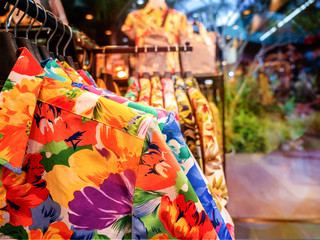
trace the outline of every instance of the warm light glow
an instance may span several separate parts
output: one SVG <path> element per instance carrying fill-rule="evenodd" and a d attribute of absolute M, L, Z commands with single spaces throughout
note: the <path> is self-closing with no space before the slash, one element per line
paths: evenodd
<path fill-rule="evenodd" d="M 119 71 L 117 74 L 117 75 L 119 78 L 123 78 L 127 75 L 125 71 Z"/>
<path fill-rule="evenodd" d="M 226 35 L 226 39 L 229 40 L 232 38 L 229 34 L 227 37 Z"/>
<path fill-rule="evenodd" d="M 222 61 L 222 65 L 224 66 L 228 64 L 227 63 L 226 61 Z"/>
<path fill-rule="evenodd" d="M 85 18 L 88 20 L 91 20 L 95 17 L 91 14 L 87 14 L 86 16 L 85 14 Z"/>
<path fill-rule="evenodd" d="M 239 26 L 238 25 L 234 25 L 233 28 L 234 30 L 238 30 L 239 28 Z"/>
<path fill-rule="evenodd" d="M 112 31 L 110 30 L 106 30 L 105 33 L 105 35 L 111 35 L 112 33 Z"/>
<path fill-rule="evenodd" d="M 243 10 L 243 15 L 248 15 L 252 12 L 249 10 L 245 10 L 244 12 Z"/>

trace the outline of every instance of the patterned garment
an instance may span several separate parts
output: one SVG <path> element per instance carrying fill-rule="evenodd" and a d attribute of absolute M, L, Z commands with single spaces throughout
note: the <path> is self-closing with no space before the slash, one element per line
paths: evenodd
<path fill-rule="evenodd" d="M 82 70 L 77 70 L 77 73 L 85 80 L 88 85 L 93 85 L 91 86 L 97 87 L 94 81 L 90 75 L 86 70 L 80 69 Z"/>
<path fill-rule="evenodd" d="M 209 104 L 211 112 L 213 117 L 214 125 L 214 129 L 216 130 L 216 134 L 219 148 L 223 155 L 223 149 L 224 151 L 223 145 L 223 141 L 222 126 L 220 120 L 220 112 L 217 106 L 214 102 L 210 102 Z"/>
<path fill-rule="evenodd" d="M 184 81 L 181 77 L 175 76 L 175 94 L 178 106 L 179 112 L 179 118 L 181 126 L 181 131 L 186 142 L 188 146 L 198 163 L 201 169 L 203 170 L 203 164 L 202 159 L 201 152 L 197 151 L 196 144 L 196 135 L 195 130 L 196 124 L 191 105 L 186 91 L 186 87 Z"/>
<path fill-rule="evenodd" d="M 234 239 L 234 225 L 231 218 L 225 208 L 218 202 L 219 200 L 214 196 L 210 196 L 211 187 L 208 184 L 206 179 L 200 170 L 193 156 L 187 146 L 179 129 L 178 125 L 174 119 L 174 115 L 164 110 L 147 106 L 132 102 L 111 92 L 104 89 L 99 89 L 81 84 L 76 83 L 72 83 L 72 85 L 82 89 L 105 97 L 116 102 L 123 104 L 140 111 L 154 115 L 157 119 L 159 127 L 165 137 L 167 144 L 172 150 L 177 160 L 187 176 L 192 186 L 195 190 L 197 195 L 214 226 L 219 237 L 223 239 L 231 239 L 232 235 Z M 47 75 L 50 71 L 44 63 L 43 68 L 44 66 Z M 199 142 L 198 134 L 196 125 L 196 130 L 197 142 Z M 201 155 L 201 149 L 197 149 L 199 155 Z"/>
<path fill-rule="evenodd" d="M 139 81 L 137 77 L 131 76 L 128 81 L 128 88 L 126 93 L 124 97 L 135 102 L 137 102 L 139 100 L 140 86 Z"/>
<path fill-rule="evenodd" d="M 70 67 L 68 63 L 64 61 L 65 62 L 61 62 L 61 64 L 63 68 L 69 77 L 73 82 L 80 83 L 84 84 L 89 85 L 77 71 L 71 67 Z"/>
<path fill-rule="evenodd" d="M 151 106 L 153 107 L 164 108 L 163 99 L 163 92 L 162 85 L 160 81 L 160 78 L 156 76 L 151 78 L 151 89 L 152 87 L 151 94 Z"/>
<path fill-rule="evenodd" d="M 8 238 L 25 239 L 119 239 L 124 238 L 147 239 L 172 238 L 195 239 L 219 239 L 210 220 L 198 198 L 163 137 L 153 116 L 149 114 L 138 113 L 132 109 L 87 91 L 82 90 L 67 83 L 43 76 L 44 72 L 27 49 L 21 49 L 21 54 L 11 73 L 0 96 L 3 104 L 0 116 L 9 118 L 1 127 L 0 153 L 2 157 L 0 196 L 2 207 L 0 211 L 0 232 Z M 17 144 L 26 152 L 14 152 Z M 18 141 L 10 141 L 9 136 L 19 136 Z M 24 103 L 14 104 L 22 95 Z M 11 170 L 18 170 L 19 175 Z"/>
<path fill-rule="evenodd" d="M 166 78 L 162 78 L 161 81 L 162 86 L 163 90 L 164 106 L 167 111 L 171 111 L 174 112 L 176 120 L 179 122 L 179 114 L 178 107 L 175 95 L 174 82 L 172 79 Z"/>
<path fill-rule="evenodd" d="M 140 91 L 139 99 L 139 103 L 149 106 L 150 105 L 151 97 L 151 84 L 150 79 L 146 78 L 140 78 L 139 81 L 141 90 Z"/>
<path fill-rule="evenodd" d="M 203 95 L 198 88 L 194 87 L 189 87 L 188 91 L 188 95 L 191 101 L 193 109 L 195 113 L 196 121 L 199 128 L 200 138 L 202 146 L 202 154 L 204 161 L 205 174 L 212 188 L 214 193 L 219 197 L 225 206 L 227 202 L 228 196 L 222 164 L 222 159 L 218 144 L 214 127 L 213 117 L 210 110 L 209 104 L 207 100 Z"/>
<path fill-rule="evenodd" d="M 219 199 L 217 197 L 211 196 L 211 188 L 195 160 L 184 140 L 173 113 L 168 114 L 168 112 L 164 110 L 142 105 L 138 103 L 135 103 L 114 94 L 109 91 L 106 91 L 102 89 L 96 89 L 90 86 L 80 85 L 82 84 L 73 83 L 73 85 L 85 90 L 98 94 L 116 102 L 126 105 L 137 110 L 152 114 L 157 118 L 159 127 L 166 140 L 167 144 L 171 149 L 184 172 L 190 182 L 210 219 L 215 227 L 215 229 L 221 239 L 229 239 L 234 238 L 234 225 L 232 220 L 225 208 L 219 203 Z M 200 153 L 201 155 L 201 148 Z"/>
<path fill-rule="evenodd" d="M 135 40 L 135 45 L 140 47 L 144 46 L 145 38 L 148 34 L 152 33 L 157 32 L 161 26 L 165 13 L 168 9 L 152 9 L 147 6 L 146 8 L 134 11 L 128 14 L 124 24 L 121 29 L 125 33 L 131 38 Z M 169 9 L 168 15 L 164 29 L 170 45 L 179 45 L 179 36 L 184 33 L 187 26 L 187 19 L 186 15 L 174 9 Z M 178 53 L 170 52 L 167 55 L 167 63 L 169 71 L 177 67 L 175 63 L 179 62 L 179 57 Z"/>

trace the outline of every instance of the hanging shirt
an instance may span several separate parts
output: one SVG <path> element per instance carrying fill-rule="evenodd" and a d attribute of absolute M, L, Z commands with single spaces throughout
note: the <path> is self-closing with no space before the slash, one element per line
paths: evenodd
<path fill-rule="evenodd" d="M 121 29 L 130 38 L 135 40 L 135 45 L 140 47 L 144 46 L 146 36 L 152 33 L 157 32 L 161 27 L 167 8 L 161 9 L 154 9 L 148 6 L 144 7 L 146 8 L 135 11 L 129 13 Z M 186 15 L 174 9 L 169 9 L 166 21 L 164 27 L 165 37 L 167 37 L 169 45 L 179 45 L 179 37 L 184 31 L 187 27 L 187 19 Z M 170 52 L 167 55 L 167 59 L 168 71 L 171 71 L 173 69 L 178 70 L 181 68 L 176 64 L 180 62 L 178 53 Z"/>
<path fill-rule="evenodd" d="M 200 137 L 202 148 L 202 155 L 204 162 L 205 174 L 208 180 L 210 185 L 215 193 L 220 198 L 224 205 L 227 203 L 228 195 L 222 164 L 222 153 L 219 148 L 214 127 L 213 118 L 207 99 L 203 95 L 197 87 L 189 87 L 188 91 L 188 95 L 191 101 L 197 124 L 199 128 Z M 189 86 L 191 85 L 189 81 Z"/>
<path fill-rule="evenodd" d="M 153 107 L 164 108 L 163 99 L 163 91 L 161 82 L 159 77 L 155 76 L 156 77 L 151 77 L 151 89 L 152 87 L 151 94 L 151 106 Z"/>
<path fill-rule="evenodd" d="M 68 63 L 64 61 L 65 62 L 61 62 L 61 64 L 63 68 L 63 69 L 67 74 L 72 81 L 75 82 L 84 84 L 89 85 L 76 70 L 71 67 L 70 67 Z"/>
<path fill-rule="evenodd" d="M 140 87 L 139 102 L 140 103 L 144 105 L 150 106 L 151 96 L 151 84 L 150 79 L 146 78 L 141 78 L 139 79 Z"/>
<path fill-rule="evenodd" d="M 157 119 L 159 127 L 168 145 L 172 151 L 195 191 L 205 210 L 213 224 L 218 235 L 222 239 L 229 239 L 234 238 L 234 224 L 229 214 L 219 200 L 213 193 L 213 197 L 208 188 L 208 182 L 200 169 L 195 159 L 188 148 L 184 140 L 181 132 L 172 112 L 170 114 L 166 111 L 161 109 L 143 105 L 128 100 L 116 95 L 112 92 L 101 89 L 96 89 L 92 87 L 74 83 L 73 85 L 91 92 L 98 94 L 116 102 L 120 103 L 135 109 L 154 115 Z M 201 148 L 200 150 L 200 156 L 201 154 Z"/>
<path fill-rule="evenodd" d="M 116 102 L 123 104 L 143 112 L 152 114 L 157 118 L 159 129 L 165 137 L 167 144 L 171 149 L 180 165 L 187 177 L 204 207 L 204 209 L 208 215 L 219 237 L 223 239 L 229 239 L 234 238 L 234 225 L 232 220 L 225 208 L 220 204 L 218 198 L 213 195 L 212 197 L 208 188 L 207 189 L 208 182 L 200 169 L 184 140 L 180 130 L 174 118 L 173 114 L 161 109 L 142 105 L 141 104 L 132 102 L 109 91 L 103 89 L 99 89 L 81 84 L 76 83 L 72 83 L 72 85 L 85 90 L 105 97 Z M 50 72 L 50 69 L 45 68 L 46 72 Z"/>
<path fill-rule="evenodd" d="M 8 118 L 1 126 L 0 155 L 2 159 L 0 197 L 2 204 L 0 211 L 1 228 L 0 233 L 8 237 L 22 239 L 45 239 L 59 238 L 63 239 L 122 238 L 161 238 L 214 239 L 218 238 L 211 222 L 198 198 L 171 151 L 163 139 L 159 129 L 151 114 L 138 113 L 128 107 L 62 82 L 43 76 L 44 72 L 30 53 L 24 47 L 0 94 L 1 104 L 0 119 Z M 23 96 L 23 101 L 19 103 L 19 96 Z M 21 151 L 15 152 L 17 145 Z"/>
<path fill-rule="evenodd" d="M 173 111 L 175 115 L 176 120 L 179 122 L 179 114 L 178 107 L 175 95 L 174 85 L 174 81 L 172 79 L 166 78 L 162 78 L 161 81 L 163 90 L 164 106 L 167 111 Z"/>
<path fill-rule="evenodd" d="M 138 78 L 134 76 L 131 76 L 128 81 L 128 88 L 126 93 L 124 97 L 135 102 L 138 101 L 139 97 L 140 90 L 140 86 Z"/>
<path fill-rule="evenodd" d="M 190 103 L 188 98 L 184 81 L 181 77 L 175 76 L 175 94 L 178 106 L 179 111 L 179 119 L 181 127 L 181 131 L 186 142 L 188 146 L 198 163 L 202 170 L 203 170 L 203 166 L 201 154 L 198 157 L 198 153 L 196 147 L 196 140 L 195 127 L 196 125 L 195 120 Z"/>
<path fill-rule="evenodd" d="M 86 71 L 82 69 L 76 71 L 85 81 L 88 85 L 93 85 L 91 86 L 97 87 L 94 81 L 91 77 L 89 73 Z"/>

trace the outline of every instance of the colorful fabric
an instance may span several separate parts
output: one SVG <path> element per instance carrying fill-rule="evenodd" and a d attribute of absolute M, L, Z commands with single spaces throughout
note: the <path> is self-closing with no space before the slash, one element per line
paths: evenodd
<path fill-rule="evenodd" d="M 73 82 L 80 83 L 84 84 L 89 85 L 76 70 L 71 67 L 70 67 L 68 63 L 64 61 L 65 62 L 61 62 L 61 64 L 63 68 L 69 77 Z"/>
<path fill-rule="evenodd" d="M 39 74 L 43 77 L 43 71 L 31 54 L 24 48 L 17 62 L 3 92 L 12 97 L 11 93 L 18 92 L 18 96 L 23 93 L 28 93 L 31 85 L 41 86 L 39 94 L 31 88 L 30 97 L 24 99 L 28 105 L 28 113 L 33 119 L 25 146 L 21 145 L 22 149 L 26 149 L 20 174 L 15 173 L 5 166 L 0 168 L 1 176 L 0 196 L 2 200 L 2 207 L 0 211 L 0 232 L 8 238 L 27 239 L 117 239 L 128 238 L 143 239 L 156 238 L 213 239 L 218 238 L 211 222 L 197 196 L 175 158 L 163 138 L 154 117 L 149 114 L 138 113 L 132 109 L 97 95 L 62 82 L 46 77 L 36 79 Z M 16 126 L 16 121 L 7 121 L 2 127 L 4 137 Z M 2 143 L 1 155 L 18 142 L 6 141 Z M 11 114 L 11 119 L 21 119 L 25 112 L 17 111 Z M 29 82 L 21 88 L 23 81 Z M 5 112 L 1 112 L 0 118 L 4 117 Z M 13 107 L 20 110 L 16 103 Z M 25 129 L 22 129 L 22 134 L 26 134 Z M 11 152 L 12 157 L 17 152 Z"/>
<path fill-rule="evenodd" d="M 139 80 L 140 86 L 141 90 L 140 88 L 139 103 L 141 104 L 149 106 L 150 105 L 151 97 L 151 84 L 150 79 L 146 78 L 140 78 Z"/>
<path fill-rule="evenodd" d="M 218 235 L 222 239 L 229 239 L 234 238 L 234 225 L 231 218 L 226 210 L 219 201 L 220 201 L 215 195 L 211 196 L 211 188 L 193 156 L 187 146 L 184 140 L 181 132 L 172 112 L 169 114 L 167 111 L 160 109 L 142 105 L 138 103 L 133 102 L 107 91 L 95 89 L 91 87 L 73 83 L 74 86 L 93 92 L 119 103 L 126 105 L 137 110 L 152 114 L 157 118 L 159 127 L 168 145 L 171 149 L 176 159 L 179 163 L 195 191 L 205 210 L 213 224 Z M 200 153 L 201 155 L 201 148 Z"/>
<path fill-rule="evenodd" d="M 214 102 L 210 102 L 209 104 L 212 115 L 213 116 L 214 128 L 216 130 L 216 134 L 219 148 L 223 155 L 223 149 L 224 151 L 223 144 L 223 140 L 222 127 L 220 119 L 220 112 L 217 106 Z"/>
<path fill-rule="evenodd" d="M 168 145 L 171 149 L 180 165 L 187 177 L 204 207 L 204 209 L 212 222 L 219 237 L 223 239 L 229 239 L 234 238 L 234 225 L 231 218 L 225 208 L 220 204 L 218 199 L 214 194 L 210 196 L 211 187 L 209 186 L 205 177 L 202 173 L 184 140 L 177 123 L 174 118 L 174 114 L 161 109 L 142 105 L 128 100 L 104 89 L 99 89 L 81 84 L 76 83 L 72 83 L 72 85 L 82 89 L 105 97 L 116 102 L 123 104 L 139 111 L 152 114 L 157 118 L 159 127 Z M 46 72 L 50 72 L 50 69 L 45 68 Z M 199 147 L 198 151 L 201 156 L 201 150 Z M 196 136 L 198 136 L 197 129 L 196 126 Z M 196 141 L 199 142 L 199 136 Z"/>
<path fill-rule="evenodd" d="M 78 72 L 77 73 L 86 81 L 87 85 L 91 85 L 95 87 L 97 87 L 97 86 L 94 81 L 91 77 L 89 73 L 85 70 L 81 69 L 76 71 Z"/>
<path fill-rule="evenodd" d="M 140 47 L 144 46 L 145 38 L 148 34 L 157 32 L 161 26 L 166 12 L 168 8 L 162 9 L 153 9 L 147 6 L 146 8 L 135 11 L 128 14 L 124 24 L 121 29 L 125 33 L 131 38 L 135 40 L 135 45 Z M 164 26 L 164 29 L 170 45 L 179 45 L 179 36 L 183 33 L 187 26 L 187 19 L 186 15 L 174 9 L 170 9 L 167 16 L 166 23 Z M 175 63 L 179 63 L 179 57 L 178 53 L 170 52 L 167 55 L 167 63 L 169 72 L 179 66 Z"/>
<path fill-rule="evenodd" d="M 179 122 L 179 114 L 178 107 L 175 95 L 174 82 L 172 79 L 166 78 L 162 78 L 161 81 L 162 86 L 163 90 L 164 106 L 167 111 L 173 111 L 175 115 L 176 120 Z"/>
<path fill-rule="evenodd" d="M 137 77 L 131 76 L 128 81 L 128 88 L 126 93 L 124 97 L 132 101 L 137 102 L 139 98 L 140 88 L 140 86 L 139 81 Z"/>
<path fill-rule="evenodd" d="M 196 121 L 199 128 L 200 137 L 202 148 L 202 155 L 204 162 L 205 174 L 214 192 L 221 200 L 224 205 L 227 203 L 228 195 L 222 163 L 222 159 L 221 152 L 218 145 L 213 119 L 208 102 L 198 88 L 194 87 L 190 87 L 188 90 L 188 94 L 192 104 L 195 115 Z"/>
<path fill-rule="evenodd" d="M 196 137 L 195 130 L 196 124 L 191 105 L 188 98 L 184 81 L 181 77 L 175 76 L 175 94 L 178 106 L 179 112 L 179 118 L 181 129 L 184 139 L 187 144 L 193 155 L 197 161 L 201 169 L 203 170 L 203 165 L 201 153 L 201 151 L 199 156 L 199 152 L 196 148 Z"/>
<path fill-rule="evenodd" d="M 159 77 L 156 76 L 151 78 L 151 89 L 152 87 L 151 94 L 151 106 L 153 107 L 164 108 L 163 99 L 163 91 L 161 82 Z"/>

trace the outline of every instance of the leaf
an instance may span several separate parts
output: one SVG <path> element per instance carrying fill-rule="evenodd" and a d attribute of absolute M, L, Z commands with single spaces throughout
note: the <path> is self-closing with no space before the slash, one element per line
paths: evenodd
<path fill-rule="evenodd" d="M 56 164 L 57 165 L 64 165 L 69 167 L 69 165 L 68 161 L 70 156 L 76 152 L 77 152 L 84 149 L 88 149 L 92 150 L 92 146 L 90 145 L 86 145 L 84 146 L 78 146 L 74 149 L 73 147 L 70 147 L 61 151 L 57 154 L 52 154 L 49 158 L 45 155 L 47 154 L 43 152 L 40 154 L 43 156 L 43 160 L 40 163 L 44 165 L 46 172 L 50 172 Z"/>
<path fill-rule="evenodd" d="M 110 240 L 110 238 L 104 235 L 102 235 L 98 234 L 97 230 L 94 231 L 95 233 L 92 239 L 97 240 Z"/>
<path fill-rule="evenodd" d="M 126 216 L 125 216 L 119 219 L 115 222 L 112 224 L 112 228 L 119 233 L 120 232 L 126 228 L 129 230 L 133 229 L 132 228 L 132 215 L 128 215 Z"/>
<path fill-rule="evenodd" d="M 3 138 L 4 134 L 2 133 L 0 133 L 0 140 Z"/>
<path fill-rule="evenodd" d="M 26 231 L 23 227 L 24 226 L 19 226 L 17 227 L 12 225 L 8 223 L 6 224 L 0 228 L 0 233 L 4 233 L 3 234 L 11 237 L 15 239 L 28 239 L 28 235 Z"/>
<path fill-rule="evenodd" d="M 61 141 L 57 142 L 53 140 L 52 142 L 48 143 L 42 147 L 42 150 L 41 148 L 40 153 L 45 152 L 50 152 L 52 154 L 58 154 L 63 150 L 67 149 L 68 147 L 68 145 L 64 142 L 66 141 Z"/>
<path fill-rule="evenodd" d="M 7 79 L 1 91 L 2 91 L 2 92 L 6 90 L 10 90 L 13 89 L 14 85 L 15 82 L 9 79 Z"/>
<path fill-rule="evenodd" d="M 152 191 L 144 191 L 143 189 L 139 188 L 135 188 L 134 193 L 133 202 L 133 206 L 140 205 L 141 205 L 153 199 L 160 197 L 162 197 L 163 193 L 156 192 Z"/>

